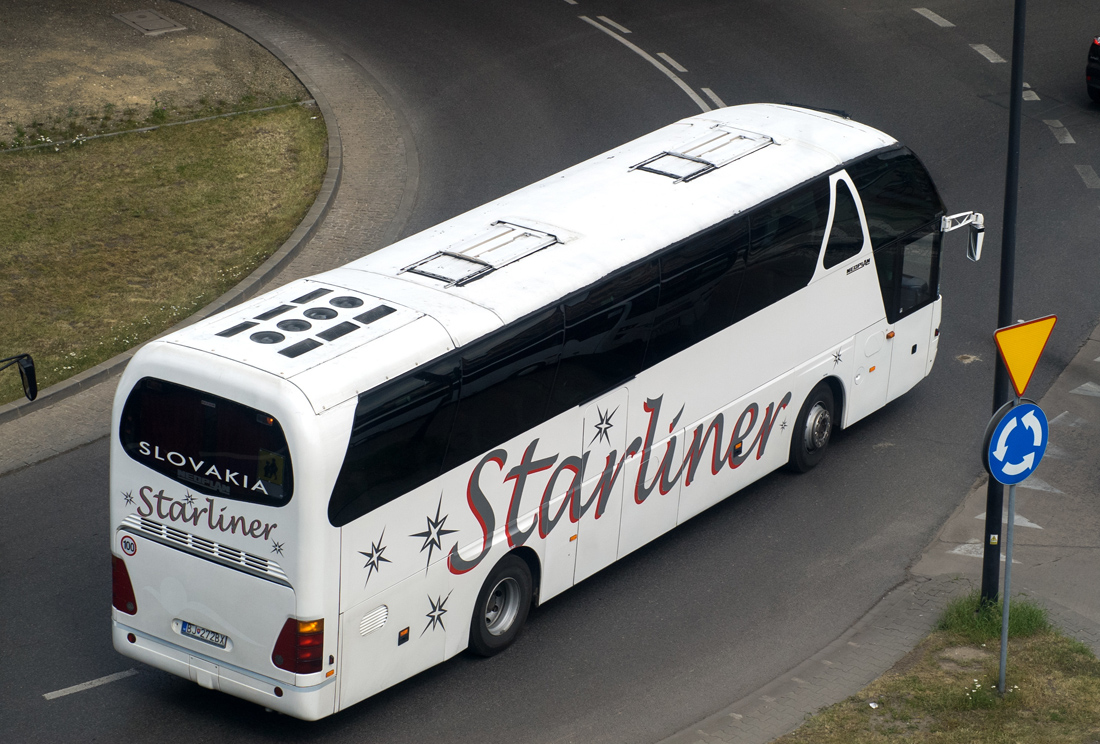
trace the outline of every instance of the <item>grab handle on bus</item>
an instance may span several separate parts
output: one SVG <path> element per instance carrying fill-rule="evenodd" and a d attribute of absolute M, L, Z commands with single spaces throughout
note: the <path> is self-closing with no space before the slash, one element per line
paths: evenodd
<path fill-rule="evenodd" d="M 941 231 L 946 233 L 964 226 L 970 225 L 968 236 L 967 256 L 972 262 L 980 260 L 984 238 L 984 214 L 975 212 L 966 212 L 943 217 L 941 221 Z"/>

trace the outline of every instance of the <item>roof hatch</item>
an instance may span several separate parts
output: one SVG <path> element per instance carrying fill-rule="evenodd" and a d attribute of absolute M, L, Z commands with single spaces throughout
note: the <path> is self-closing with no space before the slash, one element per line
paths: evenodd
<path fill-rule="evenodd" d="M 557 235 L 503 221 L 495 221 L 486 232 L 446 250 L 440 251 L 403 269 L 401 273 L 407 272 L 446 282 L 448 286 L 461 286 L 551 245 L 561 242 Z"/>
<path fill-rule="evenodd" d="M 676 182 L 689 181 L 754 152 L 775 143 L 769 136 L 722 126 L 714 126 L 703 136 L 692 141 L 675 151 L 666 151 L 651 157 L 636 165 L 632 166 L 630 170 L 640 170 L 673 178 Z"/>

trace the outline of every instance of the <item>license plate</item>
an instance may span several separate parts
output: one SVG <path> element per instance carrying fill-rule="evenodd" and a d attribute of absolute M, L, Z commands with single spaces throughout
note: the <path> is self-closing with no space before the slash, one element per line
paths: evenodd
<path fill-rule="evenodd" d="M 227 647 L 227 636 L 187 622 L 182 622 L 181 630 L 184 635 L 192 637 L 223 649 Z"/>

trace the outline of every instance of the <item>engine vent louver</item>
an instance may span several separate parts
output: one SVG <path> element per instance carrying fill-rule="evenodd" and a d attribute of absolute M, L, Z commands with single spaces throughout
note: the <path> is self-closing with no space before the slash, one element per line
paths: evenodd
<path fill-rule="evenodd" d="M 306 339 L 281 350 L 279 353 L 290 358 L 295 358 L 316 348 L 322 346 L 322 343 L 313 339 Z"/>
<path fill-rule="evenodd" d="M 326 341 L 332 341 L 347 334 L 359 329 L 359 326 L 350 322 L 343 322 L 317 334 L 318 337 Z"/>
<path fill-rule="evenodd" d="M 364 616 L 360 624 L 360 634 L 364 636 L 370 633 L 380 629 L 385 625 L 388 619 L 388 607 L 385 605 L 381 605 Z"/>
<path fill-rule="evenodd" d="M 353 319 L 364 325 L 368 325 L 394 312 L 394 308 L 384 305 L 380 305 L 370 310 L 355 317 Z"/>

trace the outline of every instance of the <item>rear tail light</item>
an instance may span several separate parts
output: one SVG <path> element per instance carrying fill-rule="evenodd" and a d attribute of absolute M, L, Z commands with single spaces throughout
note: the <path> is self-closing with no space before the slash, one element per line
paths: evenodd
<path fill-rule="evenodd" d="M 276 667 L 298 674 L 308 674 L 322 671 L 323 666 L 324 626 L 324 619 L 307 621 L 290 618 L 285 623 L 276 642 L 272 655 L 272 661 Z"/>
<path fill-rule="evenodd" d="M 136 598 L 125 562 L 119 557 L 112 554 L 112 603 L 115 609 L 134 616 L 137 611 Z"/>

